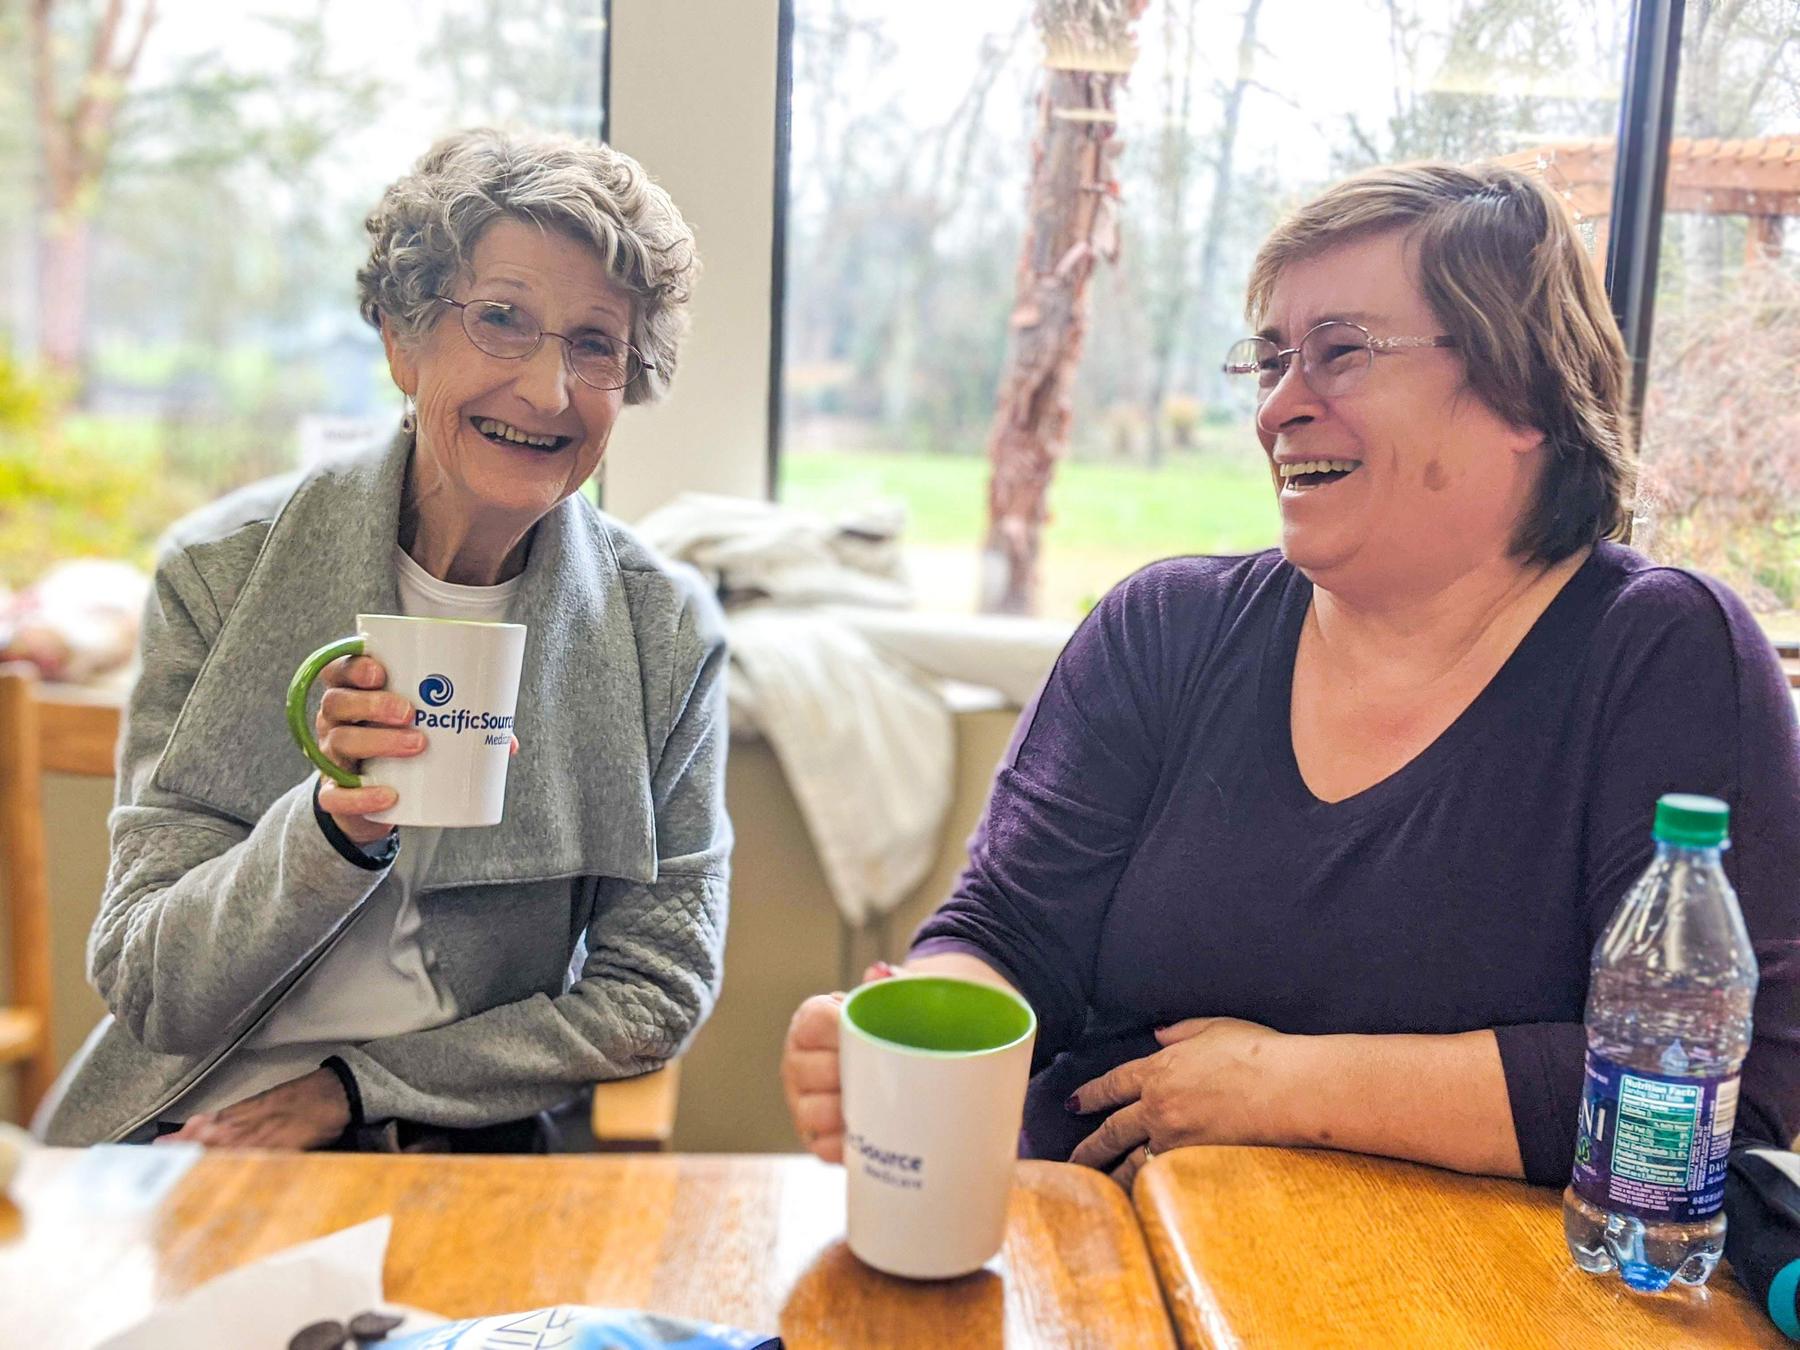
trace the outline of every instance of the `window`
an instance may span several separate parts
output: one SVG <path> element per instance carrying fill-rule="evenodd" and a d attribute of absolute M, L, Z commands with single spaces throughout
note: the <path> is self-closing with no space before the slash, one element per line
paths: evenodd
<path fill-rule="evenodd" d="M 1533 165 L 1539 146 L 1614 135 L 1627 36 L 1627 7 L 1608 0 L 1375 0 L 1295 10 L 1258 1 L 1154 0 L 1137 25 L 1138 55 L 1118 104 L 1120 257 L 1094 274 L 1067 451 L 1050 488 L 1039 612 L 1072 618 L 1130 570 L 1166 554 L 1254 549 L 1274 543 L 1278 518 L 1248 417 L 1216 373 L 1225 347 L 1240 334 L 1243 285 L 1255 247 L 1286 206 L 1359 166 L 1404 158 L 1514 155 Z M 1042 48 L 1027 7 L 1010 0 L 796 0 L 779 488 L 783 501 L 828 513 L 851 511 L 879 496 L 908 508 L 907 554 L 922 605 L 971 609 L 986 510 L 986 449 L 1014 301 Z M 1595 188 L 1606 202 L 1610 169 Z"/>
<path fill-rule="evenodd" d="M 553 0 L 522 10 L 501 0 L 365 4 L 336 0 L 258 0 L 238 6 L 160 5 L 146 27 L 142 0 L 128 3 L 112 44 L 96 54 L 98 5 L 56 0 L 39 34 L 25 5 L 0 10 L 0 273 L 0 514 L 0 583 L 29 581 L 48 557 L 94 552 L 144 560 L 148 543 L 175 515 L 215 494 L 392 426 L 399 408 L 376 335 L 356 313 L 354 274 L 366 253 L 361 221 L 383 188 L 443 132 L 474 123 L 513 123 L 594 135 L 603 130 L 606 0 Z M 86 68 L 96 60 L 122 91 L 100 153 L 87 157 L 62 149 Z M 36 51 L 52 52 L 54 108 L 31 98 Z"/>
<path fill-rule="evenodd" d="M 1730 583 L 1778 641 L 1800 642 L 1800 243 L 1789 217 L 1800 217 L 1800 7 L 1787 0 L 1751 0 L 1739 5 L 1695 4 L 1686 10 L 1665 204 L 1642 442 L 1640 513 L 1633 541 L 1660 559 L 1699 568 Z"/>

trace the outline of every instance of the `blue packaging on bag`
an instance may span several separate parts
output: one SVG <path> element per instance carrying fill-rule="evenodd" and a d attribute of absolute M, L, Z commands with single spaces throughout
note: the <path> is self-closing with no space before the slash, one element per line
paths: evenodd
<path fill-rule="evenodd" d="M 554 1347 L 558 1350 L 782 1350 L 779 1338 L 691 1320 L 631 1311 L 566 1305 L 454 1322 L 426 1330 L 390 1338 L 380 1343 L 384 1350 L 518 1350 L 522 1347 Z"/>

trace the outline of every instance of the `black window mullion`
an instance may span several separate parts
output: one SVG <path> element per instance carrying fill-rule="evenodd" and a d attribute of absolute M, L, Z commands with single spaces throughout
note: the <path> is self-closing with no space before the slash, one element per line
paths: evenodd
<path fill-rule="evenodd" d="M 775 109 L 769 356 L 766 436 L 767 498 L 778 499 L 783 414 L 783 384 L 787 224 L 790 206 L 791 109 L 795 0 L 779 0 Z"/>
<path fill-rule="evenodd" d="M 600 53 L 600 75 L 601 79 L 600 104 L 597 113 L 598 126 L 596 140 L 609 145 L 611 132 L 612 56 L 613 31 L 611 0 L 603 0 L 601 8 L 603 26 Z M 604 510 L 605 502 L 604 472 L 593 474 L 584 488 L 596 508 Z"/>
<path fill-rule="evenodd" d="M 1641 420 L 1652 334 L 1666 181 L 1672 132 L 1685 0 L 1634 0 L 1619 124 L 1605 284 L 1631 360 L 1630 413 L 1634 426 Z"/>
<path fill-rule="evenodd" d="M 601 101 L 598 112 L 599 120 L 598 140 L 609 144 L 611 135 L 612 51 L 613 36 L 611 0 L 603 0 L 602 8 L 603 38 L 600 55 Z"/>

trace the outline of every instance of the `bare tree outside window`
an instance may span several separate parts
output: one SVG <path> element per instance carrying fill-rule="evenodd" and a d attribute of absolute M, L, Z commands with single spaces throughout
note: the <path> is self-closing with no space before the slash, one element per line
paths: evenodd
<path fill-rule="evenodd" d="M 1362 165 L 1431 154 L 1460 158 L 1512 153 L 1568 137 L 1610 137 L 1616 126 L 1628 12 L 1614 0 L 1348 0 L 1327 7 L 1297 0 L 1157 0 L 1102 9 L 1135 18 L 1130 81 L 1086 108 L 1116 121 L 1052 121 L 1092 155 L 1087 212 L 1052 221 L 1043 214 L 1045 175 L 1075 160 L 1050 153 L 1042 102 L 1050 85 L 1018 0 L 795 0 L 793 189 L 789 205 L 784 413 L 777 488 L 784 501 L 824 512 L 852 512 L 879 496 L 907 507 L 906 554 L 921 605 L 1078 615 L 1131 570 L 1171 553 L 1244 551 L 1274 544 L 1279 518 L 1246 409 L 1218 374 L 1222 349 L 1241 334 L 1243 283 L 1256 245 L 1288 206 Z M 1063 295 L 1040 307 L 1034 249 L 1043 246 L 1050 275 L 1075 242 L 1082 229 Z M 1063 14 L 1097 13 L 1070 0 Z"/>
<path fill-rule="evenodd" d="M 1037 610 L 1039 550 L 1051 479 L 1067 438 L 1070 393 L 1084 342 L 1088 280 L 1097 265 L 1118 255 L 1116 106 L 1136 56 L 1135 24 L 1147 0 L 1038 0 L 1037 19 L 1046 49 L 1025 230 L 1010 326 L 1011 344 L 989 447 L 988 528 L 981 569 L 981 609 L 990 612 L 1030 614 Z"/>
<path fill-rule="evenodd" d="M 156 17 L 156 0 L 142 0 L 134 13 L 127 15 L 124 0 L 108 0 L 99 15 L 78 34 L 72 20 L 75 6 L 53 0 L 30 0 L 26 13 L 34 113 L 40 160 L 41 198 L 38 209 L 38 319 L 42 359 L 62 383 L 74 382 L 84 353 L 85 318 L 92 237 L 91 219 L 115 133 L 117 120 Z"/>

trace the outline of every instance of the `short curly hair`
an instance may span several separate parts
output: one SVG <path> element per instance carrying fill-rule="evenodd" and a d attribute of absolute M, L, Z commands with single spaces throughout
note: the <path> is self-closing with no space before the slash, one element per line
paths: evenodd
<path fill-rule="evenodd" d="M 509 217 L 557 229 L 594 249 L 609 273 L 633 299 L 630 340 L 653 366 L 624 391 L 626 403 L 651 403 L 667 392 L 687 323 L 686 306 L 700 267 L 693 233 L 670 198 L 631 157 L 603 144 L 565 136 L 474 128 L 448 135 L 431 147 L 410 172 L 390 185 L 364 223 L 372 244 L 367 261 L 357 272 L 360 312 L 379 331 L 386 325 L 401 341 L 416 342 L 438 321 L 444 307 L 433 302 L 467 267 L 478 238 L 496 220 Z"/>

